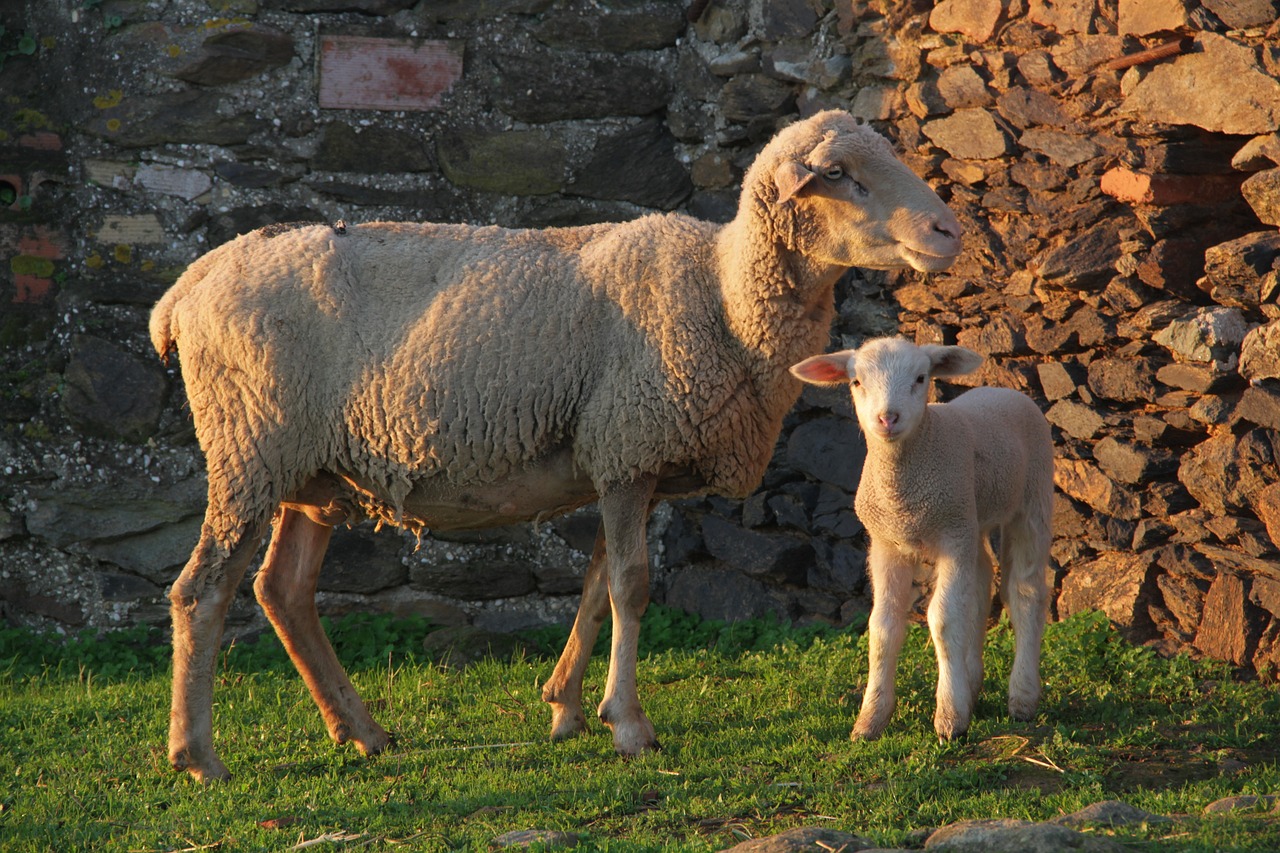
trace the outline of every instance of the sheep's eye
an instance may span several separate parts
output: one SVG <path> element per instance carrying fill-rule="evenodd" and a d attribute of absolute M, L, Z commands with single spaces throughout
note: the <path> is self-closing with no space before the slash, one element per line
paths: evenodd
<path fill-rule="evenodd" d="M 915 383 L 918 385 L 923 385 L 926 378 L 924 374 L 921 374 L 916 377 Z"/>
<path fill-rule="evenodd" d="M 845 173 L 843 169 L 837 166 L 826 169 L 823 174 L 826 179 L 832 181 L 837 181 L 844 177 Z"/>
<path fill-rule="evenodd" d="M 856 378 L 852 378 L 850 384 L 855 388 L 860 388 L 861 386 L 860 380 Z"/>

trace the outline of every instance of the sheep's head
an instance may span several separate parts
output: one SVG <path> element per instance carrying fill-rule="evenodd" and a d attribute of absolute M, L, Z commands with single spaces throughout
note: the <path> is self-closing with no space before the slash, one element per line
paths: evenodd
<path fill-rule="evenodd" d="M 883 269 L 909 267 L 926 272 L 947 269 L 961 251 L 961 225 L 952 212 L 924 181 L 911 172 L 894 154 L 886 138 L 842 111 L 825 111 L 783 130 L 766 148 L 756 163 L 757 194 L 766 207 L 779 239 L 791 250 L 832 266 Z"/>
<path fill-rule="evenodd" d="M 848 383 L 861 429 L 868 438 L 889 443 L 899 442 L 913 432 L 923 416 L 929 400 L 930 379 L 934 377 L 966 374 L 976 370 L 982 362 L 982 355 L 963 347 L 932 345 L 917 346 L 901 338 L 891 338 L 867 340 L 860 348 L 811 357 L 791 367 L 792 374 L 810 384 L 830 386 Z"/>

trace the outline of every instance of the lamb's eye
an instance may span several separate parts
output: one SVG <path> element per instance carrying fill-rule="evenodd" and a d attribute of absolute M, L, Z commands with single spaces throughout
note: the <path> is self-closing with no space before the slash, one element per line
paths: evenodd
<path fill-rule="evenodd" d="M 921 374 L 916 377 L 915 383 L 918 385 L 923 385 L 926 378 L 924 374 Z"/>
<path fill-rule="evenodd" d="M 860 388 L 862 383 L 856 378 L 852 378 L 850 384 L 855 388 Z"/>
<path fill-rule="evenodd" d="M 843 169 L 837 166 L 826 169 L 823 174 L 826 179 L 832 181 L 837 181 L 844 177 L 845 173 Z"/>

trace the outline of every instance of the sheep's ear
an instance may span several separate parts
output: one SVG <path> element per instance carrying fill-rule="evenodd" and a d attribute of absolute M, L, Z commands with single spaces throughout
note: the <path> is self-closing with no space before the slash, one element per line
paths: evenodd
<path fill-rule="evenodd" d="M 950 376 L 968 374 L 978 369 L 985 358 L 978 353 L 965 347 L 955 346 L 926 345 L 921 347 L 929 357 L 931 365 L 931 376 Z"/>
<path fill-rule="evenodd" d="M 845 350 L 839 352 L 811 357 L 792 366 L 789 371 L 797 378 L 806 383 L 823 386 L 843 385 L 849 383 L 854 371 L 854 350 Z"/>
<path fill-rule="evenodd" d="M 774 179 L 778 192 L 776 204 L 785 203 L 802 191 L 807 184 L 815 177 L 815 173 L 798 161 L 787 161 L 780 165 L 774 172 Z"/>

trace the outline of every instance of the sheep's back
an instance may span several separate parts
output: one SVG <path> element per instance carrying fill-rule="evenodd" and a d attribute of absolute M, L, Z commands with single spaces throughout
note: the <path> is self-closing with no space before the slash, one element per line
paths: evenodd
<path fill-rule="evenodd" d="M 967 423 L 974 460 L 974 487 L 981 520 L 984 527 L 1028 507 L 1042 504 L 1047 490 L 1051 500 L 1053 471 L 1051 434 L 1047 421 L 1037 405 L 1022 393 L 1006 388 L 979 387 L 967 391 L 942 407 Z"/>

